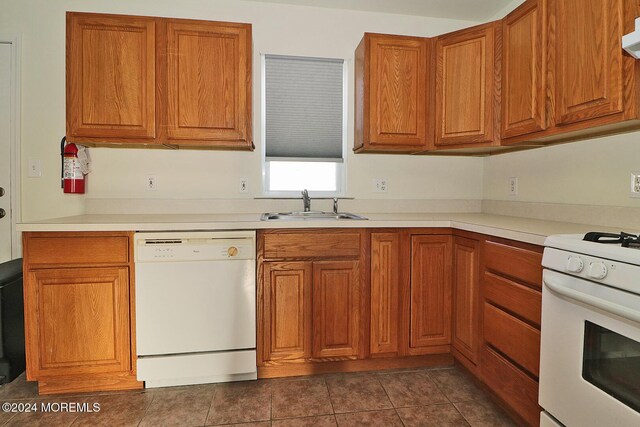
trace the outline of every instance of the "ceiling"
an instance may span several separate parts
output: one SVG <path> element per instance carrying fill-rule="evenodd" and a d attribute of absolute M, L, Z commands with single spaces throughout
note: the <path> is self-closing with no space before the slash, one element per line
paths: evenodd
<path fill-rule="evenodd" d="M 297 5 L 365 11 L 398 14 L 436 17 L 475 21 L 485 21 L 491 19 L 507 5 L 515 0 L 250 0 L 256 1 Z"/>

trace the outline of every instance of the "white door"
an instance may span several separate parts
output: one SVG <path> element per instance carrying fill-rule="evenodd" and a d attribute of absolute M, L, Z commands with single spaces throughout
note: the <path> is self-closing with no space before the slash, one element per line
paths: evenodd
<path fill-rule="evenodd" d="M 11 165 L 12 161 L 11 138 L 11 105 L 12 45 L 8 43 L 0 43 L 0 263 L 12 259 L 12 232 L 11 209 L 11 182 L 12 176 Z"/>

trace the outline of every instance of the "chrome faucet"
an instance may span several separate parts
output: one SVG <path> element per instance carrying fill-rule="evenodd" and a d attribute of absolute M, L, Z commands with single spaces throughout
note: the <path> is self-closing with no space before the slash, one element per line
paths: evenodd
<path fill-rule="evenodd" d="M 339 198 L 335 197 L 333 199 L 333 212 L 334 214 L 338 214 L 338 199 Z"/>
<path fill-rule="evenodd" d="M 304 207 L 304 212 L 308 212 L 310 211 L 311 199 L 309 196 L 307 189 L 304 189 L 302 192 L 303 203 Z"/>

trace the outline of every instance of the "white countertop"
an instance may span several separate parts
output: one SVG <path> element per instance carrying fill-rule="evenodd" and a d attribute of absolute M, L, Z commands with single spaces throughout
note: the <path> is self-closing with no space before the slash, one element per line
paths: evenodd
<path fill-rule="evenodd" d="M 164 231 L 199 230 L 236 230 L 290 228 L 361 228 L 448 227 L 541 245 L 547 236 L 555 234 L 581 234 L 590 231 L 606 231 L 619 232 L 620 230 L 608 227 L 531 219 L 527 218 L 476 213 L 408 213 L 368 214 L 358 213 L 370 219 L 365 221 L 355 220 L 306 220 L 284 221 L 260 221 L 260 214 L 116 214 L 102 215 L 96 214 L 65 217 L 18 224 L 17 231 Z"/>

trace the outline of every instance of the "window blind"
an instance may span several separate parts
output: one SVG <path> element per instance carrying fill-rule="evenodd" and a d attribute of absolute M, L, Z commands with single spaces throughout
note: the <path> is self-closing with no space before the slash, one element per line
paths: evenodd
<path fill-rule="evenodd" d="M 273 158 L 342 159 L 343 115 L 343 60 L 315 58 L 308 58 L 268 55 L 265 58 L 265 100 L 266 132 L 265 139 L 267 159 Z"/>

